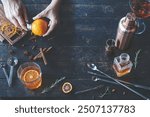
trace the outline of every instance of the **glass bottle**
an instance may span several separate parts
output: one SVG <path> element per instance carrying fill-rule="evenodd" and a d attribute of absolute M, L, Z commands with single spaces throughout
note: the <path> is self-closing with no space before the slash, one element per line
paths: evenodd
<path fill-rule="evenodd" d="M 113 68 L 115 71 L 118 77 L 121 77 L 131 72 L 131 71 L 133 64 L 130 60 L 130 56 L 126 53 L 123 53 L 119 56 L 114 58 Z"/>

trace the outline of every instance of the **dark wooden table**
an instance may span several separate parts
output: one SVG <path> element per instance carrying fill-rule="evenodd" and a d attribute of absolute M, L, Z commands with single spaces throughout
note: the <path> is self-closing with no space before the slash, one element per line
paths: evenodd
<path fill-rule="evenodd" d="M 14 46 L 9 46 L 7 42 L 0 43 L 0 56 L 1 62 L 6 63 L 7 58 L 10 56 L 9 51 L 14 49 L 15 53 L 19 60 L 19 63 L 15 70 L 13 81 L 13 86 L 9 88 L 1 68 L 0 73 L 0 97 L 3 99 L 110 99 L 143 99 L 126 89 L 120 86 L 107 83 L 99 81 L 100 82 L 95 82 L 91 80 L 93 76 L 88 74 L 87 71 L 91 71 L 87 67 L 87 63 L 94 63 L 102 70 L 111 76 L 117 77 L 116 76 L 111 66 L 113 62 L 113 57 L 107 57 L 105 54 L 105 41 L 110 38 L 115 38 L 116 31 L 119 20 L 129 12 L 130 10 L 128 3 L 128 0 L 62 0 L 61 14 L 60 15 L 61 20 L 60 27 L 54 34 L 57 37 L 54 39 L 50 39 L 51 35 L 45 38 L 38 38 L 36 43 L 29 40 L 30 36 L 31 37 L 30 33 Z M 150 72 L 149 68 L 150 64 L 150 38 L 149 40 L 150 34 L 150 19 L 145 20 L 147 27 L 146 31 L 141 35 L 135 35 L 132 45 L 128 50 L 124 51 L 130 54 L 132 62 L 134 62 L 135 53 L 141 48 L 141 52 L 138 59 L 138 65 L 136 69 L 133 69 L 131 74 L 119 79 L 130 81 L 130 82 L 143 85 L 150 86 Z M 41 67 L 43 75 L 43 82 L 42 87 L 38 89 L 33 91 L 26 89 L 21 83 L 17 77 L 16 71 L 19 66 L 23 63 L 30 60 L 22 53 L 26 50 L 30 51 L 34 55 L 39 51 L 31 49 L 33 45 L 37 45 L 39 49 L 41 47 L 46 47 L 53 46 L 52 50 L 46 56 L 48 62 L 47 66 L 43 65 L 43 60 L 36 61 Z M 28 12 L 29 19 L 30 19 L 45 8 L 51 2 L 48 0 L 23 0 L 27 8 Z M 74 89 L 71 95 L 66 95 L 61 92 L 61 85 L 66 81 L 72 82 Z M 51 85 L 58 79 L 65 76 L 67 78 L 61 82 L 48 92 L 43 94 L 41 92 L 47 87 Z M 137 91 L 150 98 L 150 91 L 131 87 Z M 88 89 L 93 88 L 100 85 L 103 87 L 97 89 L 80 94 L 75 94 L 75 92 Z M 122 52 L 118 51 L 114 56 L 117 56 Z M 25 43 L 25 47 L 20 46 Z M 7 70 L 9 73 L 9 68 Z"/>

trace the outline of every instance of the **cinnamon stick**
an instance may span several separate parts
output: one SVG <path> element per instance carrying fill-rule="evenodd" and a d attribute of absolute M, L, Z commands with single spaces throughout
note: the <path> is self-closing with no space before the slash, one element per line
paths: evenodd
<path fill-rule="evenodd" d="M 40 51 L 33 59 L 34 60 L 41 58 L 42 58 Z M 41 49 L 43 50 L 43 53 L 46 53 L 52 49 L 52 47 L 50 47 L 48 48 Z"/>
<path fill-rule="evenodd" d="M 43 52 L 43 50 L 44 49 L 40 48 L 40 52 L 45 65 L 47 65 L 47 61 Z"/>

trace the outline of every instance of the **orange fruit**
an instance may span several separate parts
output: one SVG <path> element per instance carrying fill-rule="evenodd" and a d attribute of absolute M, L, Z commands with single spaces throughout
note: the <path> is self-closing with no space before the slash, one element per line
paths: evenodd
<path fill-rule="evenodd" d="M 32 33 L 37 36 L 42 36 L 47 32 L 48 28 L 48 22 L 43 19 L 37 19 L 34 21 L 33 22 L 31 26 Z"/>
<path fill-rule="evenodd" d="M 28 72 L 27 70 L 23 76 L 23 80 L 27 82 L 31 82 L 35 80 L 39 77 L 39 72 L 36 70 L 28 70 Z"/>

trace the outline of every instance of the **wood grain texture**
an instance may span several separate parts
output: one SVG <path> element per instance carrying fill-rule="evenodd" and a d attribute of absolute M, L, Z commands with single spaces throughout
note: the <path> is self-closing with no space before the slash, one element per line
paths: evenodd
<path fill-rule="evenodd" d="M 123 4 L 123 8 L 118 10 L 118 9 L 120 5 L 121 4 L 114 4 L 113 6 L 105 4 L 97 5 L 92 5 L 84 4 L 86 5 L 79 4 L 75 4 L 67 5 L 69 4 L 65 4 L 60 7 L 62 7 L 61 12 L 61 13 L 64 17 L 68 16 L 81 17 L 105 17 L 103 16 L 108 17 L 118 17 L 116 16 L 121 17 L 118 15 L 118 11 L 121 14 L 126 14 L 129 10 L 129 6 L 127 4 Z M 33 5 L 27 4 L 26 6 L 28 10 L 30 15 L 32 15 L 41 11 L 48 6 L 46 5 L 48 4 L 31 4 Z"/>
<path fill-rule="evenodd" d="M 5 97 L 10 97 L 29 99 L 95 99 L 142 99 L 129 91 L 119 86 L 111 85 L 106 83 L 100 82 L 95 83 L 90 80 L 86 80 L 93 77 L 86 72 L 90 69 L 87 68 L 87 63 L 94 62 L 102 70 L 112 76 L 116 77 L 116 76 L 112 68 L 113 58 L 114 56 L 118 56 L 122 51 L 117 51 L 113 57 L 107 57 L 105 54 L 105 43 L 108 38 L 114 39 L 115 37 L 117 28 L 119 20 L 129 12 L 130 10 L 128 3 L 128 1 L 122 0 L 62 0 L 62 4 L 60 16 L 61 21 L 59 27 L 54 34 L 56 38 L 52 40 L 47 40 L 51 37 L 42 38 L 38 38 L 36 43 L 29 40 L 30 36 L 30 33 L 21 41 L 16 44 L 15 46 L 11 47 L 5 42 L 0 44 L 0 50 L 1 62 L 6 62 L 7 58 L 10 56 L 9 51 L 11 49 L 15 50 L 15 56 L 17 56 L 19 60 L 19 63 L 15 70 L 16 71 L 19 65 L 29 60 L 28 56 L 24 56 L 23 52 L 26 50 L 30 51 L 31 54 L 36 55 L 39 51 L 40 47 L 44 48 L 45 47 L 53 46 L 52 50 L 46 55 L 48 61 L 48 65 L 44 67 L 42 60 L 36 61 L 42 68 L 43 78 L 43 84 L 41 88 L 35 91 L 31 91 L 26 89 L 21 83 L 15 73 L 14 79 L 14 83 L 12 88 L 8 88 L 7 83 L 2 70 L 0 70 L 0 97 L 7 98 Z M 135 52 L 139 49 L 143 50 L 139 56 L 137 69 L 133 70 L 132 74 L 126 76 L 121 79 L 126 80 L 136 83 L 144 85 L 150 86 L 149 72 L 149 68 L 150 52 L 149 54 L 150 47 L 149 45 L 150 41 L 149 39 L 150 35 L 149 31 L 150 27 L 147 26 L 147 29 L 144 34 L 140 35 L 135 35 L 132 45 L 128 50 L 124 51 L 131 55 L 131 59 L 134 63 Z M 51 85 L 54 81 L 65 75 L 67 79 L 62 82 L 70 81 L 73 85 L 76 91 L 82 90 L 93 87 L 99 85 L 104 85 L 103 89 L 94 91 L 79 95 L 74 95 L 74 94 L 67 96 L 62 93 L 60 89 L 62 83 L 61 83 L 52 90 L 45 94 L 41 94 L 41 91 L 46 87 Z M 47 7 L 51 0 L 23 0 L 27 8 L 28 12 L 28 16 L 31 22 L 32 22 L 31 18 L 40 12 Z M 99 98 L 99 93 L 102 93 L 106 87 L 109 87 L 111 91 L 114 87 L 117 91 L 117 93 L 113 93 L 104 97 L 105 98 Z M 150 97 L 150 93 L 147 91 L 140 90 L 143 94 Z M 35 44 L 38 49 L 34 50 L 30 50 Z M 149 19 L 147 19 L 145 24 L 150 25 Z M 22 44 L 25 44 L 25 47 L 21 47 Z M 126 92 L 126 95 L 123 95 L 123 92 Z M 80 79 L 85 79 L 81 82 Z"/>
<path fill-rule="evenodd" d="M 112 0 L 104 0 L 106 1 L 102 0 L 62 0 L 62 4 L 90 4 L 88 5 L 99 4 L 97 5 L 102 4 L 112 4 L 112 5 L 116 4 L 116 2 L 119 4 L 128 4 L 128 2 L 123 0 L 114 0 L 116 1 Z M 48 4 L 52 1 L 50 0 L 21 0 L 24 2 L 22 3 L 29 4 Z"/>

